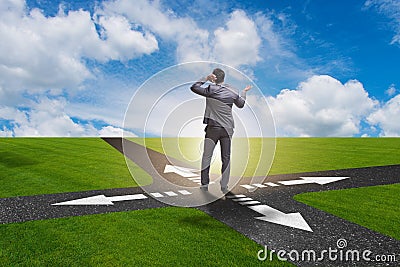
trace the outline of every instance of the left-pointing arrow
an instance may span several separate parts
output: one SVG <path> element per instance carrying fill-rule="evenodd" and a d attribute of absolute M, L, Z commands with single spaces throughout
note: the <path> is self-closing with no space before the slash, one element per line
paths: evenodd
<path fill-rule="evenodd" d="M 143 194 L 137 194 L 133 195 L 129 195 L 119 196 L 107 197 L 104 195 L 100 195 L 84 198 L 67 201 L 53 204 L 51 205 L 114 205 L 113 201 L 114 202 L 121 201 L 133 200 L 146 199 L 147 197 Z"/>
<path fill-rule="evenodd" d="M 165 173 L 175 173 L 181 176 L 186 178 L 193 177 L 199 177 L 199 175 L 192 172 L 194 172 L 198 171 L 194 169 L 177 166 L 175 166 L 167 164 L 165 167 L 164 172 Z"/>

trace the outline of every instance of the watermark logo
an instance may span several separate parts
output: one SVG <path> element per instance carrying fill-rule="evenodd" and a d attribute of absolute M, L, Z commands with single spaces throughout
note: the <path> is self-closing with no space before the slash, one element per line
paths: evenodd
<path fill-rule="evenodd" d="M 341 238 L 337 240 L 337 244 L 336 242 L 338 248 L 341 249 L 346 248 L 347 246 L 347 240 L 342 238 Z"/>
<path fill-rule="evenodd" d="M 288 251 L 284 250 L 270 250 L 269 252 L 267 246 L 264 246 L 264 249 L 258 251 L 257 256 L 258 260 L 263 261 L 272 261 L 275 254 L 279 261 L 288 261 L 288 260 L 297 262 L 302 261 L 315 262 L 328 261 L 353 262 L 383 262 L 388 263 L 397 261 L 396 254 L 392 253 L 386 254 L 374 254 L 373 251 L 367 249 L 362 251 L 355 249 L 348 249 L 348 244 L 347 239 L 341 238 L 336 241 L 336 247 L 330 247 L 319 251 L 311 249 L 307 249 L 302 251 L 292 250 Z"/>

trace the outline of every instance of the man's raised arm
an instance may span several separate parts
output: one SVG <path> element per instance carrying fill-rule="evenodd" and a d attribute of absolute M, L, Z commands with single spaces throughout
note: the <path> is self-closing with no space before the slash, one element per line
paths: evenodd
<path fill-rule="evenodd" d="M 207 76 L 202 78 L 198 81 L 192 85 L 190 89 L 195 93 L 206 97 L 209 95 L 209 87 L 202 87 L 203 84 L 208 81 L 214 82 L 216 78 L 217 77 L 213 74 L 211 74 Z"/>
<path fill-rule="evenodd" d="M 247 85 L 241 93 L 239 97 L 239 94 L 238 97 L 234 100 L 234 104 L 239 108 L 243 108 L 245 104 L 247 90 L 248 92 L 252 87 L 253 86 L 249 85 L 248 86 Z"/>

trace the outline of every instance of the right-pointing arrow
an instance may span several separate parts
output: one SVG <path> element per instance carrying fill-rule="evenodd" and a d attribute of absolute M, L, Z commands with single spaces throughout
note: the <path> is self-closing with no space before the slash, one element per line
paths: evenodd
<path fill-rule="evenodd" d="M 197 174 L 192 172 L 198 171 L 194 169 L 177 166 L 175 166 L 167 164 L 165 167 L 164 172 L 165 173 L 175 173 L 181 176 L 186 178 L 193 177 L 201 177 Z"/>
<path fill-rule="evenodd" d="M 255 217 L 256 219 L 278 224 L 295 228 L 311 232 L 314 232 L 299 212 L 286 214 L 267 205 L 256 205 L 254 206 L 247 206 L 251 209 L 265 216 L 260 217 Z"/>
<path fill-rule="evenodd" d="M 335 182 L 346 179 L 350 178 L 348 177 L 301 177 L 300 176 L 301 180 L 296 180 L 280 181 L 279 183 L 283 184 L 284 185 L 292 185 L 307 184 L 316 183 L 322 185 L 330 183 Z"/>

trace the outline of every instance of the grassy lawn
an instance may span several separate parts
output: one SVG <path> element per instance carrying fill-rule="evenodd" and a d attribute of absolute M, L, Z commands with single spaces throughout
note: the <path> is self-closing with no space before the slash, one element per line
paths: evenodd
<path fill-rule="evenodd" d="M 276 150 L 274 159 L 269 175 L 282 174 L 353 168 L 362 167 L 400 164 L 400 138 L 276 138 Z M 196 138 L 181 138 L 179 141 L 180 152 L 189 160 L 199 158 L 202 151 L 198 149 L 202 139 Z M 250 152 L 248 166 L 245 174 L 249 174 L 253 172 L 256 167 L 259 152 L 257 148 L 260 142 L 259 138 L 250 138 Z M 162 145 L 161 138 L 147 138 L 146 145 L 152 149 L 164 153 L 163 145 L 168 145 L 169 139 Z M 165 151 L 172 152 L 171 156 L 178 158 L 182 157 L 177 150 L 167 149 Z M 132 141 L 143 144 L 143 139 L 137 138 L 131 138 Z M 219 164 L 218 167 L 214 168 L 214 172 L 219 172 Z M 235 155 L 239 157 L 247 158 L 247 155 Z M 255 173 L 258 175 L 266 175 L 266 173 Z M 217 160 L 220 161 L 218 155 Z"/>
<path fill-rule="evenodd" d="M 400 240 L 400 207 L 399 203 L 400 197 L 400 184 L 375 186 L 359 188 L 308 193 L 301 194 L 294 196 L 296 200 L 317 208 L 373 230 Z"/>
<path fill-rule="evenodd" d="M 7 266 L 14 266 L 18 265 L 27 266 L 257 266 L 261 265 L 276 266 L 292 266 L 288 263 L 277 260 L 261 262 L 257 260 L 257 253 L 262 247 L 254 242 L 216 220 L 206 214 L 194 208 L 165 208 L 76 217 L 0 225 L 0 265 Z"/>
<path fill-rule="evenodd" d="M 0 197 L 7 197 L 25 195 L 32 195 L 65 192 L 137 186 L 136 185 L 128 170 L 123 156 L 101 139 L 97 138 L 0 138 Z M 149 176 L 142 169 L 134 166 L 136 175 Z"/>
<path fill-rule="evenodd" d="M 307 172 L 327 170 L 331 170 L 352 168 L 400 164 L 400 138 L 278 138 L 275 158 L 271 170 L 270 174 L 277 174 Z"/>

